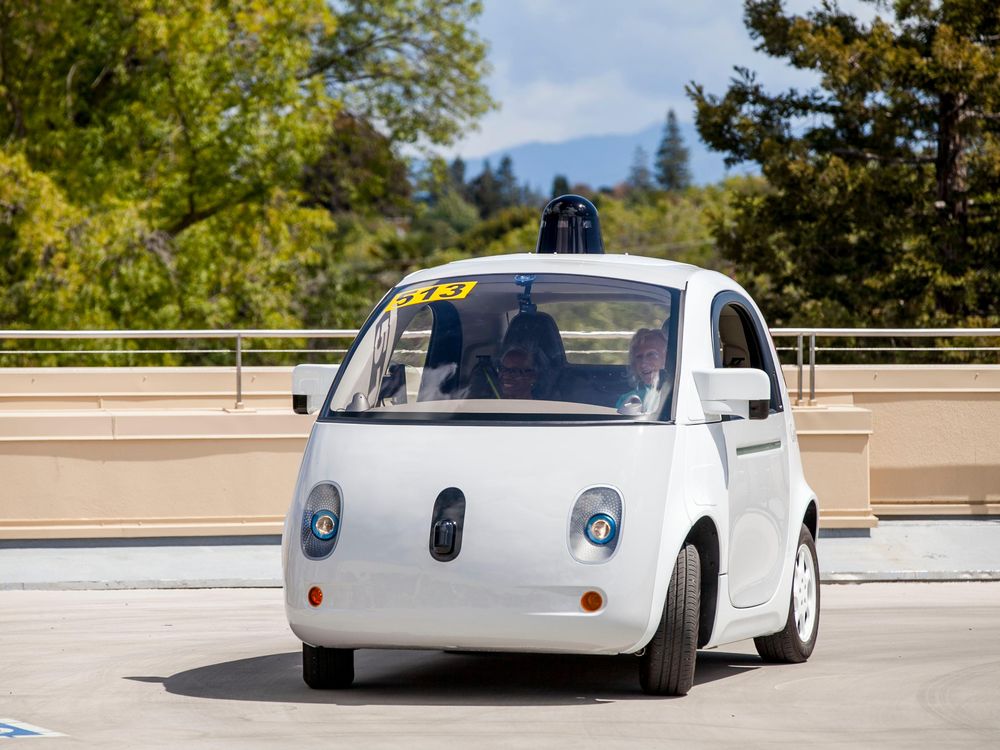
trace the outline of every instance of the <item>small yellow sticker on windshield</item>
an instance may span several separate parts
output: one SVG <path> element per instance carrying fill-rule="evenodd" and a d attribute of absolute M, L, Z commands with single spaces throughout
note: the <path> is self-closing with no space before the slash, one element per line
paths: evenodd
<path fill-rule="evenodd" d="M 391 300 L 385 310 L 389 311 L 411 305 L 428 303 L 437 301 L 465 299 L 477 284 L 476 280 L 463 282 L 450 282 L 406 291 L 397 295 Z"/>

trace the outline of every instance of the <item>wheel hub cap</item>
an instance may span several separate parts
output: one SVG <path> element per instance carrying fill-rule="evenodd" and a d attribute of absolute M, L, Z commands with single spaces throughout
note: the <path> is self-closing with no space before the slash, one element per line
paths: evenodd
<path fill-rule="evenodd" d="M 817 576 L 813 557 L 807 546 L 803 544 L 799 548 L 796 555 L 792 589 L 793 614 L 798 635 L 802 642 L 807 642 L 811 639 L 814 629 L 817 611 Z"/>

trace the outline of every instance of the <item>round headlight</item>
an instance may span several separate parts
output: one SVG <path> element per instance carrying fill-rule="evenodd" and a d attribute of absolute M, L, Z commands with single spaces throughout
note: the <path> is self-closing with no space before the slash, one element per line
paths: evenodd
<path fill-rule="evenodd" d="M 603 545 L 607 544 L 613 540 L 617 531 L 617 525 L 614 519 L 610 515 L 602 513 L 598 513 L 590 517 L 585 526 L 585 533 L 588 540 L 594 544 L 599 545 Z"/>
<path fill-rule="evenodd" d="M 326 541 L 335 537 L 338 531 L 339 524 L 339 520 L 336 514 L 328 510 L 319 510 L 312 516 L 311 525 L 312 532 L 318 539 Z"/>

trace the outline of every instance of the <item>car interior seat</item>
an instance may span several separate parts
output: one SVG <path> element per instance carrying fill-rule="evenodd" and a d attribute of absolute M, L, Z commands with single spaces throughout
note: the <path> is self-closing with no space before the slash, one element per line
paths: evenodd
<path fill-rule="evenodd" d="M 722 366 L 726 368 L 751 368 L 751 363 L 743 325 L 738 313 L 727 309 L 721 314 L 719 322 L 719 329 L 722 359 Z"/>
<path fill-rule="evenodd" d="M 500 350 L 501 354 L 511 348 L 517 347 L 533 352 L 540 352 L 545 360 L 540 363 L 538 380 L 534 388 L 536 398 L 552 398 L 561 373 L 566 364 L 566 356 L 564 344 L 556 322 L 550 314 L 537 312 L 520 312 L 512 319 L 503 338 Z"/>

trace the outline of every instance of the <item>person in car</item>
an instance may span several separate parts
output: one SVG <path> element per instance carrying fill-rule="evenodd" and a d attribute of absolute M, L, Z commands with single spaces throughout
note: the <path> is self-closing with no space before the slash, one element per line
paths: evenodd
<path fill-rule="evenodd" d="M 534 399 L 533 389 L 539 378 L 537 358 L 531 351 L 520 347 L 511 347 L 501 357 L 498 372 L 502 399 Z"/>
<path fill-rule="evenodd" d="M 648 413 L 654 411 L 659 402 L 659 388 L 661 384 L 661 375 L 666 365 L 667 336 L 662 329 L 641 328 L 632 337 L 629 348 L 629 372 L 635 387 L 618 398 L 616 408 L 620 410 L 630 399 L 637 399 L 641 407 L 641 413 Z"/>

